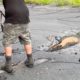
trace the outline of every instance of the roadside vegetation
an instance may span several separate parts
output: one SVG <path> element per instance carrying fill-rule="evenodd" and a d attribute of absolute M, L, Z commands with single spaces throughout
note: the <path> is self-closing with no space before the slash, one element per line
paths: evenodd
<path fill-rule="evenodd" d="M 25 0 L 26 3 L 35 4 L 42 4 L 40 5 L 53 4 L 59 6 L 63 6 L 68 5 L 73 6 L 77 7 L 75 6 L 80 6 L 80 0 Z"/>
<path fill-rule="evenodd" d="M 42 5 L 46 5 L 50 4 L 58 6 L 67 6 L 65 5 L 76 7 L 80 7 L 80 0 L 25 0 L 26 3 L 33 4 Z M 0 5 L 2 2 L 2 0 L 0 0 Z"/>

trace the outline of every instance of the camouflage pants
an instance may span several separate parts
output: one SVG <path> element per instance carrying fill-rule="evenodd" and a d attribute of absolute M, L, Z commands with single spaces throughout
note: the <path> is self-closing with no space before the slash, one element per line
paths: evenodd
<path fill-rule="evenodd" d="M 3 34 L 4 32 L 3 37 L 3 42 L 2 40 L 3 46 L 5 46 L 6 47 L 12 44 L 14 44 L 17 39 L 19 39 L 20 42 L 24 44 L 30 44 L 31 43 L 31 39 L 30 32 L 28 26 L 28 24 L 17 24 L 5 23 L 3 27 Z"/>

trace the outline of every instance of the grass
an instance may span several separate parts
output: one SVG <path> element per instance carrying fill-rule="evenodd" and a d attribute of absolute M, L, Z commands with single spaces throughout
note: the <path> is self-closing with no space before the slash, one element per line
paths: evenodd
<path fill-rule="evenodd" d="M 52 3 L 54 1 L 52 0 L 25 0 L 26 3 L 30 3 L 33 4 L 31 3 L 38 4 L 43 4 L 43 5 Z"/>
<path fill-rule="evenodd" d="M 80 0 L 25 0 L 26 3 L 32 4 L 36 4 L 45 5 L 50 4 L 54 4 L 58 6 L 61 6 L 68 5 L 76 7 L 80 6 Z M 2 1 L 3 0 L 0 0 L 0 4 Z"/>
<path fill-rule="evenodd" d="M 25 0 L 26 3 L 29 3 L 34 4 L 32 3 L 37 4 L 44 4 L 42 5 L 49 4 L 56 4 L 58 6 L 70 5 L 73 6 L 80 6 L 80 0 Z"/>
<path fill-rule="evenodd" d="M 80 0 L 56 0 L 56 4 L 59 6 L 69 5 L 73 6 L 77 7 L 75 6 L 80 6 Z"/>

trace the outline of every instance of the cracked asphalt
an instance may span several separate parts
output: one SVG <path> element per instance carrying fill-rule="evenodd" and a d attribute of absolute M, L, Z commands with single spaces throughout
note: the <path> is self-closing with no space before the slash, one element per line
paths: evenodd
<path fill-rule="evenodd" d="M 33 56 L 35 60 L 36 63 L 37 61 L 37 65 L 35 64 L 34 68 L 30 69 L 25 67 L 23 64 L 23 63 L 17 66 L 16 67 L 15 69 L 16 71 L 14 75 L 10 75 L 6 73 L 3 74 L 7 77 L 7 80 L 79 80 L 80 78 L 80 48 L 80 44 L 78 44 L 74 46 L 64 49 L 52 52 L 46 52 L 42 50 L 40 50 L 40 46 L 45 45 L 49 42 L 48 41 L 46 37 L 53 34 L 56 35 L 65 34 L 66 31 L 68 34 L 72 34 L 68 32 L 70 32 L 74 30 L 79 31 L 80 29 L 80 8 L 63 7 L 47 6 L 42 6 L 28 5 L 30 12 L 30 17 L 31 21 L 29 25 L 31 30 L 32 38 L 33 52 Z M 15 43 L 13 46 L 14 51 L 13 56 L 13 63 L 17 63 L 24 60 L 25 59 L 25 55 L 22 47 L 18 41 L 16 45 Z M 2 52 L 3 51 L 3 47 L 1 43 L 2 39 L 2 33 L 1 31 L 0 38 L 0 52 Z M 2 56 L 0 56 L 0 67 L 4 62 L 4 57 Z M 43 60 L 42 61 L 42 62 L 39 61 Z M 1 8 L 2 10 L 2 5 Z M 45 60 L 46 59 L 48 60 Z"/>

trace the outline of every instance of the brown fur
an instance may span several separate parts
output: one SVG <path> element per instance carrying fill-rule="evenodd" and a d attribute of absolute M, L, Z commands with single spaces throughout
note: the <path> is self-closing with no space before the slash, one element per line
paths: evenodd
<path fill-rule="evenodd" d="M 52 45 L 49 46 L 49 51 L 53 51 L 57 50 L 71 46 L 76 44 L 80 42 L 79 40 L 80 39 L 74 36 L 70 36 L 68 37 L 63 37 L 62 39 L 58 44 Z"/>

